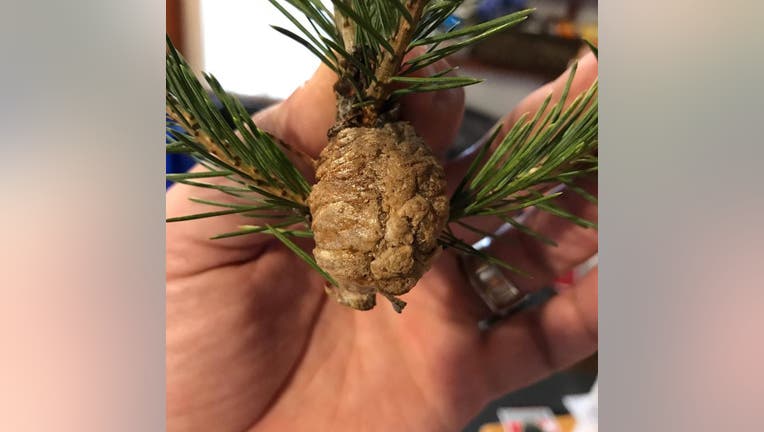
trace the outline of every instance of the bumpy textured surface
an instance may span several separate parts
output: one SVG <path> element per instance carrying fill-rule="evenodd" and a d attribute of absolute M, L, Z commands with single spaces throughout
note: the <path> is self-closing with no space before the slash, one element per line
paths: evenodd
<path fill-rule="evenodd" d="M 316 246 L 313 252 L 317 263 L 338 282 L 339 287 L 329 287 L 328 291 L 341 303 L 356 309 L 367 310 L 375 306 L 375 293 L 379 292 L 393 302 L 397 310 L 404 304 L 395 297 L 409 291 L 429 267 L 439 248 L 437 239 L 444 228 L 448 217 L 448 202 L 443 168 L 408 122 L 397 122 L 378 128 L 346 128 L 334 136 L 321 154 L 317 171 L 317 180 L 308 201 L 313 219 L 312 225 Z"/>

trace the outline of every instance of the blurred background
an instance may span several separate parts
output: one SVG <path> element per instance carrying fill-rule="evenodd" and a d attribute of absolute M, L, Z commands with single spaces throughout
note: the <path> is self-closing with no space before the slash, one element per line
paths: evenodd
<path fill-rule="evenodd" d="M 524 23 L 487 39 L 459 53 L 450 60 L 463 74 L 485 79 L 484 83 L 466 88 L 466 113 L 453 151 L 457 152 L 475 142 L 518 102 L 533 90 L 562 73 L 570 62 L 586 50 L 582 38 L 598 44 L 597 0 L 466 0 L 452 18 L 451 24 L 483 22 L 525 8 L 535 8 L 536 12 Z M 312 75 L 319 63 L 313 55 L 301 46 L 271 29 L 269 25 L 293 26 L 266 0 L 166 0 L 167 14 L 167 31 L 173 42 L 196 70 L 203 70 L 216 76 L 228 91 L 238 96 L 248 110 L 253 113 L 286 97 Z M 581 363 L 532 386 L 504 396 L 490 404 L 464 430 L 487 432 L 503 430 L 498 424 L 497 409 L 504 407 L 547 407 L 560 418 L 561 431 L 571 430 L 568 411 L 562 402 L 564 396 L 589 392 L 597 376 L 597 355 Z M 167 157 L 167 172 L 184 172 L 193 162 L 176 156 Z M 576 275 L 572 274 L 557 282 L 561 285 L 572 283 Z"/>

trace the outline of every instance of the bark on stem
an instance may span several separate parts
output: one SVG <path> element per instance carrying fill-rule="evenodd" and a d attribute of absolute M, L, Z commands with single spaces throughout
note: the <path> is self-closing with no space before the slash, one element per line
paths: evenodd
<path fill-rule="evenodd" d="M 167 106 L 166 113 L 175 123 L 188 125 L 189 131 L 199 143 L 211 154 L 227 165 L 233 167 L 248 177 L 243 180 L 264 191 L 276 196 L 288 199 L 301 204 L 305 204 L 307 198 L 294 193 L 286 189 L 269 185 L 261 173 L 255 168 L 248 164 L 244 163 L 236 156 L 231 157 L 219 149 L 223 148 L 229 152 L 228 144 L 224 142 L 220 143 L 215 142 L 200 128 L 198 123 L 194 117 L 189 113 L 182 111 L 178 114 Z M 312 166 L 315 162 L 306 155 L 310 161 Z"/>
<path fill-rule="evenodd" d="M 401 16 L 397 30 L 391 42 L 393 49 L 393 53 L 386 51 L 382 51 L 382 56 L 375 74 L 377 80 L 372 82 L 367 91 L 367 96 L 375 101 L 375 104 L 366 108 L 365 117 L 369 120 L 376 119 L 380 109 L 390 95 L 392 85 L 390 79 L 397 71 L 406 53 L 414 33 L 417 24 L 421 19 L 427 0 L 408 0 L 405 6 L 412 18 L 411 23 L 403 16 Z"/>
<path fill-rule="evenodd" d="M 344 15 L 336 6 L 334 9 L 334 18 L 335 24 L 340 33 L 341 34 L 345 50 L 349 53 L 353 53 L 355 46 L 355 28 L 353 22 Z"/>

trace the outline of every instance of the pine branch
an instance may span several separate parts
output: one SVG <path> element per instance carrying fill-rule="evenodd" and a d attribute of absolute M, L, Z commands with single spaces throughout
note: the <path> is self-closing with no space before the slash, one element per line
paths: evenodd
<path fill-rule="evenodd" d="M 221 177 L 237 178 L 249 191 L 259 194 L 263 199 L 307 214 L 306 200 L 311 187 L 297 169 L 278 146 L 279 141 L 256 127 L 240 102 L 226 93 L 214 77 L 206 75 L 207 82 L 230 115 L 237 129 L 229 126 L 193 72 L 168 39 L 166 60 L 168 133 L 173 139 L 171 145 L 173 151 L 185 151 L 209 166 Z M 187 181 L 195 175 L 180 176 L 170 176 L 170 179 Z M 177 131 L 176 125 L 182 128 L 182 132 Z M 214 188 L 216 184 L 207 184 Z M 202 176 L 213 176 L 209 173 Z"/>
<path fill-rule="evenodd" d="M 215 210 L 171 218 L 166 222 L 177 222 L 232 215 L 275 221 L 270 225 L 245 225 L 232 232 L 216 235 L 213 240 L 252 234 L 272 235 L 287 246 L 301 259 L 333 283 L 331 277 L 318 267 L 314 259 L 296 246 L 289 238 L 310 238 L 314 235 L 309 228 L 310 215 L 306 202 L 311 187 L 282 150 L 290 151 L 312 164 L 313 160 L 257 128 L 240 102 L 226 93 L 214 77 L 206 75 L 206 81 L 230 115 L 236 129 L 229 126 L 191 69 L 172 45 L 168 37 L 166 61 L 167 87 L 167 114 L 168 152 L 184 153 L 197 159 L 208 171 L 176 174 L 168 174 L 168 180 L 196 187 L 213 189 L 236 199 L 236 202 L 220 202 L 190 198 L 193 202 L 218 208 Z M 294 229 L 301 225 L 304 229 Z"/>
<path fill-rule="evenodd" d="M 379 65 L 375 72 L 375 80 L 368 89 L 366 93 L 369 98 L 375 101 L 375 105 L 366 107 L 365 113 L 370 116 L 373 124 L 376 120 L 373 116 L 378 112 L 382 105 L 386 102 L 392 91 L 393 82 L 391 79 L 398 71 L 404 56 L 408 50 L 416 29 L 414 24 L 420 21 L 428 0 L 408 0 L 404 9 L 408 12 L 407 16 L 401 13 L 398 22 L 398 27 L 393 37 L 392 44 L 392 50 L 382 53 L 382 57 L 379 61 Z M 391 3 L 395 3 L 399 0 L 390 0 Z"/>
<path fill-rule="evenodd" d="M 481 80 L 463 77 L 447 77 L 448 70 L 428 77 L 411 78 L 411 74 L 491 35 L 505 30 L 525 20 L 533 10 L 524 10 L 486 22 L 461 28 L 453 27 L 442 33 L 434 35 L 464 0 L 332 0 L 334 13 L 324 9 L 319 0 L 270 0 L 272 4 L 294 24 L 296 32 L 275 26 L 274 29 L 303 45 L 336 73 L 339 79 L 335 88 L 338 100 L 338 127 L 358 125 L 375 126 L 383 116 L 386 120 L 389 112 L 393 112 L 399 97 L 413 93 L 436 91 L 476 84 Z M 428 46 L 425 52 L 404 63 L 403 58 L 415 48 Z M 301 13 L 311 25 L 306 27 L 296 19 L 295 13 Z M 294 11 L 288 10 L 282 3 L 290 5 Z"/>
<path fill-rule="evenodd" d="M 532 207 L 555 215 L 587 228 L 595 228 L 596 224 L 570 213 L 555 204 L 555 199 L 563 193 L 576 193 L 595 203 L 597 198 L 575 185 L 575 180 L 596 171 L 597 165 L 598 81 L 594 82 L 587 91 L 577 97 L 564 109 L 577 67 L 574 63 L 560 100 L 548 110 L 552 95 L 547 98 L 532 117 L 526 114 L 518 120 L 490 154 L 488 150 L 495 142 L 500 128 L 496 129 L 477 155 L 451 198 L 450 222 L 462 225 L 461 219 L 474 216 L 488 216 L 497 217 L 519 230 L 549 244 L 553 242 L 519 222 L 514 216 L 518 211 Z M 541 192 L 561 184 L 567 185 L 565 189 L 546 193 Z"/>

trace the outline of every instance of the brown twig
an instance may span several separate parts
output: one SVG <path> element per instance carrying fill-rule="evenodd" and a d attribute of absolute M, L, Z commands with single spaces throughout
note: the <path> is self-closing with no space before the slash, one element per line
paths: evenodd
<path fill-rule="evenodd" d="M 334 12 L 334 18 L 335 24 L 341 35 L 344 45 L 345 50 L 349 53 L 353 53 L 355 45 L 355 37 L 356 39 L 355 27 L 352 21 L 342 13 L 339 9 L 335 7 Z"/>
<path fill-rule="evenodd" d="M 428 0 L 408 0 L 405 6 L 412 18 L 411 22 L 402 16 L 391 42 L 394 52 L 383 51 L 375 74 L 376 78 L 370 85 L 366 93 L 369 98 L 376 102 L 364 108 L 364 118 L 366 123 L 374 124 L 383 105 L 389 97 L 392 90 L 392 83 L 389 79 L 396 74 L 405 55 L 414 33 L 417 24 L 421 19 L 423 12 Z"/>
<path fill-rule="evenodd" d="M 357 95 L 352 81 L 357 79 L 357 72 L 353 66 L 343 58 L 339 65 L 338 79 L 334 86 L 334 89 L 337 100 L 337 123 L 329 130 L 328 135 L 332 136 L 340 130 L 354 125 L 360 116 L 360 112 L 353 108 L 356 101 Z M 354 22 L 341 12 L 340 8 L 334 7 L 334 17 L 335 25 L 341 35 L 345 51 L 351 55 L 356 55 L 356 30 Z"/>

